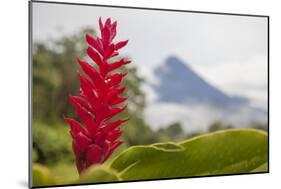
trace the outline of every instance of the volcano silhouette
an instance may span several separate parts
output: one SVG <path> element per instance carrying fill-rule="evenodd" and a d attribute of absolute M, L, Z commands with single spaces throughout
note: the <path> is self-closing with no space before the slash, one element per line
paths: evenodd
<path fill-rule="evenodd" d="M 189 104 L 207 104 L 214 105 L 219 107 L 233 105 L 237 106 L 242 105 L 246 105 L 249 100 L 243 97 L 234 96 L 230 96 L 225 93 L 221 90 L 211 84 L 198 74 L 186 63 L 174 56 L 169 56 L 161 66 L 157 67 L 154 71 L 155 76 L 157 77 L 159 82 L 157 84 L 153 84 L 152 86 L 158 95 L 158 101 L 165 102 L 169 102 Z"/>

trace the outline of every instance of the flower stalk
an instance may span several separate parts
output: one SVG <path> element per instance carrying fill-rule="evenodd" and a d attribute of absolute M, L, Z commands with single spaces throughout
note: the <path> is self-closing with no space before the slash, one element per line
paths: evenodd
<path fill-rule="evenodd" d="M 127 73 L 120 72 L 116 72 L 117 69 L 126 64 L 130 63 L 130 61 L 123 58 L 117 61 L 113 62 L 111 60 L 114 56 L 116 59 L 119 54 L 119 50 L 127 44 L 128 40 L 115 43 L 113 41 L 116 35 L 117 21 L 111 22 L 110 17 L 103 23 L 100 17 L 99 22 L 99 26 L 101 37 L 95 38 L 88 34 L 85 35 L 88 46 L 87 50 L 87 54 L 93 62 L 97 65 L 97 69 L 87 62 L 77 59 L 77 61 L 85 75 L 78 73 L 78 76 L 80 80 L 80 90 L 78 96 L 69 96 L 69 100 L 76 111 L 76 114 L 80 121 L 79 122 L 71 118 L 64 118 L 66 122 L 70 125 L 70 132 L 72 139 L 72 148 L 76 158 L 76 164 L 79 175 L 90 166 L 96 164 L 105 162 L 107 160 L 117 147 L 121 145 L 123 141 L 118 140 L 122 133 L 120 126 L 128 119 L 121 119 L 112 121 L 112 118 L 126 109 L 127 105 L 121 105 L 128 99 L 121 94 L 125 91 L 126 87 L 122 85 L 122 81 Z"/>

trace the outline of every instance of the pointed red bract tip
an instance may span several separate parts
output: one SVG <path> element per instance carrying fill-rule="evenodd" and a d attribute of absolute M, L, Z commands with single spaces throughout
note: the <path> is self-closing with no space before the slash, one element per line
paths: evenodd
<path fill-rule="evenodd" d="M 119 55 L 118 50 L 124 47 L 128 42 L 128 40 L 115 43 L 113 40 L 116 35 L 117 22 L 107 18 L 104 24 L 100 16 L 98 23 L 101 36 L 95 38 L 89 34 L 85 34 L 85 39 L 88 45 L 87 53 L 93 62 L 97 65 L 98 69 L 97 69 L 87 62 L 77 58 L 77 62 L 85 74 L 85 76 L 78 72 L 77 74 L 80 81 L 80 90 L 79 95 L 75 96 L 69 95 L 69 101 L 76 110 L 76 114 L 80 121 L 79 122 L 71 118 L 63 118 L 69 126 L 70 124 L 70 132 L 72 139 L 72 148 L 75 155 L 77 169 L 80 175 L 90 166 L 96 164 L 105 162 L 119 145 L 120 146 L 123 142 L 117 139 L 123 134 L 119 127 L 129 119 L 122 119 L 111 121 L 112 118 L 126 109 L 127 105 L 119 106 L 126 101 L 128 97 L 122 97 L 122 94 L 126 88 L 122 83 L 123 78 L 127 75 L 127 72 L 115 72 L 113 75 L 111 72 L 131 62 L 131 61 L 123 59 L 109 64 L 110 59 Z"/>

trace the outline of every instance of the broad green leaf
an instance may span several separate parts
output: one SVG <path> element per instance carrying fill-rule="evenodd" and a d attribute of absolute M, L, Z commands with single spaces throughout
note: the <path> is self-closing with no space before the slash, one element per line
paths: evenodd
<path fill-rule="evenodd" d="M 33 187 L 46 186 L 51 186 L 56 184 L 56 183 L 50 173 L 48 168 L 42 165 L 35 163 L 32 166 L 32 180 L 33 184 L 32 185 Z"/>
<path fill-rule="evenodd" d="M 250 172 L 257 172 L 255 173 L 260 172 L 268 172 L 268 163 L 265 163 L 255 169 Z"/>
<path fill-rule="evenodd" d="M 138 180 L 147 179 L 170 178 L 209 175 L 245 173 L 252 171 L 267 162 L 268 156 L 267 157 L 268 139 L 267 134 L 259 130 L 249 129 L 234 129 L 232 130 L 226 130 L 204 135 L 179 143 L 161 143 L 145 146 L 137 146 L 131 147 L 123 152 L 113 160 L 111 167 L 119 172 L 120 175 L 123 180 Z"/>
<path fill-rule="evenodd" d="M 110 168 L 103 165 L 95 165 L 91 167 L 86 171 L 86 172 L 82 174 L 78 182 L 79 183 L 99 183 L 106 182 L 119 181 L 120 179 L 117 172 L 114 170 Z"/>

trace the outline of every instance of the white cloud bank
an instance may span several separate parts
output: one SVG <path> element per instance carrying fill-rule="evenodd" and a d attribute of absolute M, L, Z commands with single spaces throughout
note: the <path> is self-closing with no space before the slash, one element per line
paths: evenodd
<path fill-rule="evenodd" d="M 172 123 L 177 122 L 181 123 L 185 131 L 197 131 L 199 130 L 204 131 L 208 128 L 210 124 L 216 121 L 222 121 L 235 127 L 249 127 L 251 123 L 261 122 L 266 124 L 267 120 L 266 112 L 255 110 L 251 107 L 241 107 L 235 110 L 231 109 L 219 109 L 209 106 L 200 104 L 191 106 L 172 103 L 153 103 L 146 109 L 145 113 L 145 117 L 147 121 L 152 127 L 154 129 L 165 127 Z"/>
<path fill-rule="evenodd" d="M 267 104 L 268 94 L 267 90 L 268 86 L 268 72 L 267 57 L 258 55 L 252 57 L 247 60 L 243 61 L 234 61 L 227 63 L 222 62 L 211 66 L 193 65 L 200 75 L 202 75 L 206 79 L 212 84 L 221 89 L 225 92 L 230 95 L 234 95 L 243 96 L 249 98 L 253 106 L 256 106 L 263 109 L 267 109 Z"/>

